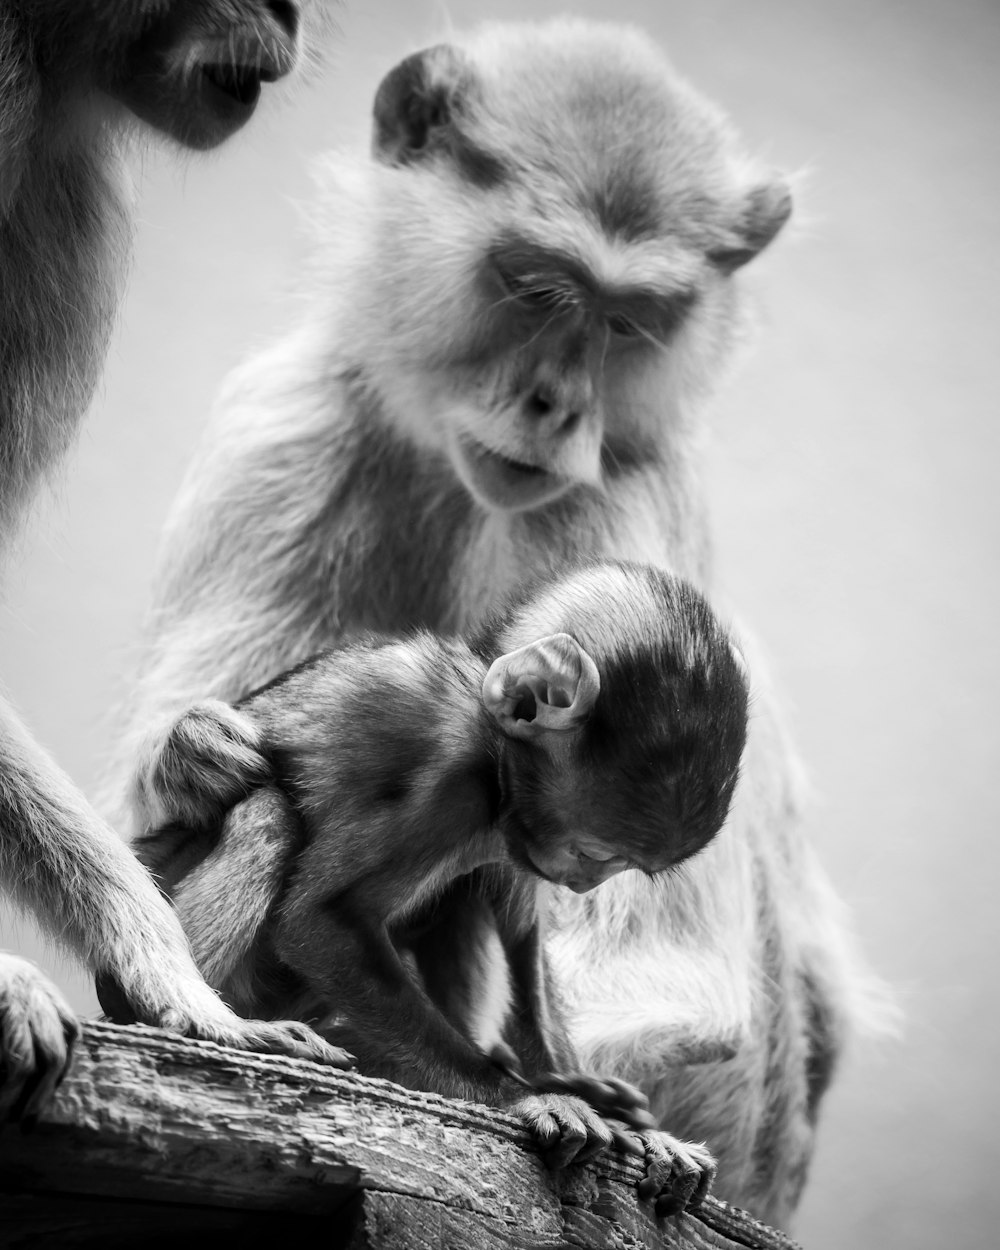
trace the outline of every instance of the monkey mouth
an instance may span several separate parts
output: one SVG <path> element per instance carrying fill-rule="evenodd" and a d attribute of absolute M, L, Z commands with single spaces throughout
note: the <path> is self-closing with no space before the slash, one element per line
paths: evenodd
<path fill-rule="evenodd" d="M 584 878 L 567 875 L 555 875 L 543 869 L 531 853 L 529 848 L 518 836 L 508 843 L 511 856 L 521 867 L 540 879 L 555 886 L 569 889 L 578 894 L 589 892 L 597 883 Z"/>
<path fill-rule="evenodd" d="M 277 73 L 265 68 L 222 64 L 205 64 L 201 66 L 201 74 L 213 88 L 243 108 L 252 110 L 259 101 L 262 84 L 277 81 Z"/>
<path fill-rule="evenodd" d="M 542 870 L 536 863 L 527 856 L 530 871 L 536 876 L 552 885 L 562 888 L 566 888 L 577 894 L 588 893 L 600 883 L 582 878 L 564 877 L 559 877 L 551 875 Z"/>
<path fill-rule="evenodd" d="M 509 511 L 520 511 L 536 508 L 558 497 L 568 489 L 570 482 L 540 465 L 518 460 L 493 450 L 474 440 L 466 438 L 461 440 L 458 446 L 461 475 L 472 494 L 488 507 Z"/>

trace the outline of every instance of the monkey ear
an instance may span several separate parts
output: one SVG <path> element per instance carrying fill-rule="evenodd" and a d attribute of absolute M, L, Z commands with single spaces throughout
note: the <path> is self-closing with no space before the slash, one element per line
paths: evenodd
<path fill-rule="evenodd" d="M 388 73 L 377 90 L 374 105 L 373 155 L 388 165 L 402 165 L 415 163 L 440 147 L 442 138 L 446 138 L 457 105 L 472 79 L 469 64 L 461 52 L 450 44 L 440 44 L 409 56 Z"/>
<path fill-rule="evenodd" d="M 572 637 L 566 634 L 553 634 L 501 657 L 492 664 L 483 684 L 483 699 L 486 708 L 507 735 L 529 741 L 536 740 L 551 732 L 567 732 L 579 728 L 591 714 L 600 690 L 600 677 L 594 661 Z"/>
<path fill-rule="evenodd" d="M 725 273 L 730 273 L 747 263 L 762 251 L 781 230 L 792 212 L 792 197 L 786 182 L 779 178 L 770 182 L 759 184 L 745 194 L 732 227 L 724 240 L 709 249 L 708 259 Z"/>

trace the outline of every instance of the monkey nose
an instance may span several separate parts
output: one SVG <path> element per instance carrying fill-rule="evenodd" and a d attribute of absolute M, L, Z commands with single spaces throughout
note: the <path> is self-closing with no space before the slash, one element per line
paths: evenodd
<path fill-rule="evenodd" d="M 544 423 L 550 431 L 562 434 L 572 434 L 581 421 L 582 413 L 581 408 L 567 401 L 565 397 L 560 396 L 556 388 L 543 384 L 537 384 L 525 399 L 523 409 L 526 416 L 535 421 Z"/>

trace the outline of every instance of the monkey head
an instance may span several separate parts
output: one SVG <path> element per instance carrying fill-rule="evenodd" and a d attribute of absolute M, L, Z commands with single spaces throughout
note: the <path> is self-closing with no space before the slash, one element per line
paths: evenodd
<path fill-rule="evenodd" d="M 713 378 L 741 323 L 732 274 L 768 244 L 789 216 L 790 198 L 784 182 L 754 169 L 738 150 L 724 118 L 677 77 L 645 37 L 633 29 L 561 19 L 539 26 L 490 25 L 461 45 L 441 45 L 410 56 L 384 77 L 374 102 L 373 167 L 348 173 L 338 194 L 365 201 L 365 222 L 346 228 L 332 219 L 359 210 L 333 203 L 327 232 L 348 242 L 358 279 L 339 337 L 354 338 L 367 375 L 391 421 L 448 460 L 462 485 L 483 508 L 510 512 L 541 508 L 571 490 L 598 488 L 610 477 L 656 459 L 660 423 L 681 418 L 670 408 Z"/>
<path fill-rule="evenodd" d="M 483 687 L 483 705 L 504 736 L 501 754 L 501 825 L 511 856 L 525 868 L 580 893 L 631 867 L 652 875 L 670 869 L 705 846 L 724 824 L 737 779 L 746 731 L 748 694 L 745 666 L 701 595 L 679 579 L 645 566 L 605 563 L 587 566 L 558 580 L 551 589 L 530 594 L 490 628 L 494 645 L 536 633 L 535 640 L 504 651 L 490 666 Z M 536 635 L 546 623 L 561 626 L 560 632 Z"/>
<path fill-rule="evenodd" d="M 253 114 L 263 85 L 287 75 L 297 62 L 301 0 L 24 0 L 23 9 L 34 45 L 44 62 L 65 65 L 64 86 L 69 89 L 95 87 L 119 102 L 142 121 L 188 148 L 213 148 L 241 127 Z"/>

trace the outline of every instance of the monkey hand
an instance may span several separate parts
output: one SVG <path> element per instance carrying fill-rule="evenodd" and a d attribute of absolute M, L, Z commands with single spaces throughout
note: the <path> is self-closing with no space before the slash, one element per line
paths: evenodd
<path fill-rule="evenodd" d="M 210 827 L 232 806 L 271 777 L 271 766 L 262 753 L 260 731 L 246 715 L 220 700 L 209 699 L 194 705 L 172 722 L 165 733 L 155 729 L 142 745 L 133 780 L 133 799 L 143 830 L 151 831 L 175 824 L 194 829 Z"/>
<path fill-rule="evenodd" d="M 654 1131 L 640 1134 L 639 1138 L 645 1154 L 646 1174 L 637 1187 L 641 1200 L 654 1202 L 655 1215 L 659 1218 L 680 1214 L 689 1208 L 697 1206 L 708 1194 L 716 1172 L 716 1161 L 703 1144 L 682 1141 L 664 1132 Z"/>
<path fill-rule="evenodd" d="M 0 1121 L 19 1120 L 25 1130 L 32 1127 L 39 1112 L 66 1074 L 74 1044 L 79 1034 L 79 1025 L 74 1014 L 57 989 L 32 963 L 12 955 L 0 953 Z"/>
<path fill-rule="evenodd" d="M 621 1121 L 631 1128 L 640 1132 L 654 1129 L 656 1123 L 650 1112 L 647 1098 L 640 1090 L 626 1082 L 615 1078 L 601 1078 L 582 1072 L 560 1073 L 549 1072 L 530 1077 L 531 1087 L 539 1092 L 564 1093 L 582 1098 L 601 1114 L 609 1119 Z"/>
<path fill-rule="evenodd" d="M 354 1068 L 354 1056 L 342 1048 L 334 1046 L 326 1041 L 307 1024 L 295 1021 L 271 1021 L 245 1020 L 234 1016 L 236 1028 L 229 1022 L 221 1029 L 213 1027 L 210 1032 L 192 1029 L 190 1035 L 208 1037 L 217 1042 L 238 1049 L 288 1055 L 343 1069 Z"/>
<path fill-rule="evenodd" d="M 608 1120 L 612 1143 L 626 1153 L 645 1155 L 645 1149 L 635 1135 L 627 1131 L 626 1127 L 642 1132 L 655 1128 L 655 1121 L 650 1113 L 647 1097 L 634 1086 L 616 1078 L 597 1078 L 581 1072 L 563 1074 L 548 1072 L 526 1076 L 518 1057 L 509 1045 L 498 1041 L 489 1052 L 490 1058 L 506 1075 L 519 1084 L 539 1094 L 560 1094 L 584 1100 L 603 1117 Z"/>
<path fill-rule="evenodd" d="M 342 1069 L 354 1067 L 354 1057 L 345 1050 L 330 1044 L 304 1022 L 247 1020 L 237 1015 L 205 985 L 194 983 L 200 1000 L 197 1010 L 182 1011 L 172 1007 L 160 1010 L 137 1010 L 116 979 L 105 972 L 95 978 L 99 1001 L 108 1019 L 117 1024 L 143 1023 L 241 1050 L 281 1054 L 309 1060 Z"/>
<path fill-rule="evenodd" d="M 614 1131 L 590 1105 L 581 1098 L 557 1093 L 529 1094 L 512 1105 L 509 1109 L 521 1116 L 538 1141 L 549 1166 L 557 1170 L 573 1162 L 583 1162 L 592 1158 L 613 1144 L 616 1139 Z"/>

